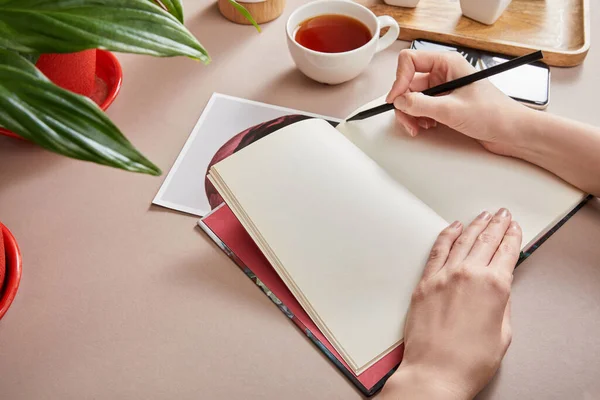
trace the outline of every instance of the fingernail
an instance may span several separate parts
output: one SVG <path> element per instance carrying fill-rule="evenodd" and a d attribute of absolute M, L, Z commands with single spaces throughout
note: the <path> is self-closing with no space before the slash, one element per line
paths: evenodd
<path fill-rule="evenodd" d="M 454 229 L 458 229 L 461 225 L 461 222 L 460 221 L 457 221 L 453 222 L 450 226 L 450 228 Z"/>
<path fill-rule="evenodd" d="M 509 212 L 506 208 L 503 208 L 498 211 L 497 215 L 504 218 L 509 216 L 510 213 Z"/>
<path fill-rule="evenodd" d="M 510 225 L 509 229 L 514 230 L 519 230 L 520 227 L 519 226 L 518 222 L 514 221 L 512 221 Z"/>
<path fill-rule="evenodd" d="M 489 212 L 485 211 L 478 216 L 478 219 L 483 220 L 487 220 L 491 218 L 491 214 Z"/>
<path fill-rule="evenodd" d="M 407 102 L 405 97 L 403 96 L 399 96 L 394 100 L 394 104 L 393 102 L 395 108 L 400 110 L 404 110 L 406 107 Z"/>

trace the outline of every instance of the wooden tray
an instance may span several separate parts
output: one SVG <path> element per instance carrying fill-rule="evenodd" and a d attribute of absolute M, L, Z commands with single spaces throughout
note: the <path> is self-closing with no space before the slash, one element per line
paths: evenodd
<path fill-rule="evenodd" d="M 590 9 L 589 0 L 514 0 L 496 23 L 492 26 L 488 26 L 462 16 L 459 0 L 421 0 L 415 9 L 387 5 L 381 0 L 356 0 L 360 3 L 368 7 L 377 15 L 389 15 L 396 19 L 401 27 L 400 40 L 426 39 L 516 56 L 525 54 L 534 50 L 543 50 L 545 55 L 544 61 L 551 66 L 576 66 L 584 61 L 590 46 Z"/>

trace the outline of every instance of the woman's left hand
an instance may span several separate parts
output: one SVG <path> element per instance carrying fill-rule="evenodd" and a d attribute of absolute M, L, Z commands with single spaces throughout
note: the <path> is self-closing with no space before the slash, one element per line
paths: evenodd
<path fill-rule="evenodd" d="M 510 314 L 509 300 L 513 271 L 519 258 L 522 236 L 520 226 L 513 221 L 507 209 L 501 209 L 494 215 L 484 211 L 466 229 L 458 222 L 453 223 L 441 233 L 433 247 L 422 278 L 413 294 L 405 329 L 405 350 L 403 362 L 395 375 L 390 378 L 382 393 L 383 399 L 444 399 L 459 400 L 472 399 L 489 381 L 497 371 L 511 341 Z"/>

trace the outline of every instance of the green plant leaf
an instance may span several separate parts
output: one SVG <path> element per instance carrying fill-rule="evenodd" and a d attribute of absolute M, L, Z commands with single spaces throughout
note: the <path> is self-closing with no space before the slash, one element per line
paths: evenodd
<path fill-rule="evenodd" d="M 8 129 L 48 150 L 70 157 L 93 162 L 135 172 L 160 175 L 161 171 L 134 148 L 102 111 L 89 99 L 63 89 L 55 85 L 36 69 L 34 65 L 18 54 L 10 51 L 0 49 L 0 124 Z"/>
<path fill-rule="evenodd" d="M 240 12 L 256 29 L 260 34 L 261 30 L 261 29 L 247 9 L 236 1 L 237 0 L 228 0 L 230 4 Z"/>
<path fill-rule="evenodd" d="M 182 23 L 184 23 L 184 18 L 183 7 L 180 0 L 156 0 L 156 2 L 161 3 L 168 12 L 176 18 Z"/>
<path fill-rule="evenodd" d="M 208 63 L 210 59 L 206 51 L 188 30 L 174 17 L 156 4 L 147 0 L 0 0 L 0 47 L 23 53 L 65 53 L 97 48 L 120 52 L 146 54 L 156 56 L 186 56 Z"/>
<path fill-rule="evenodd" d="M 34 53 L 20 53 L 21 56 L 25 58 L 29 61 L 34 64 L 36 63 L 40 56 L 40 54 Z"/>

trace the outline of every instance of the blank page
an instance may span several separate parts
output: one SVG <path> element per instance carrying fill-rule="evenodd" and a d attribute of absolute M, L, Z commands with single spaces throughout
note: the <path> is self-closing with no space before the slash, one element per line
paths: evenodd
<path fill-rule="evenodd" d="M 399 182 L 448 221 L 460 220 L 467 224 L 483 210 L 494 211 L 502 207 L 508 208 L 523 228 L 523 248 L 528 248 L 540 234 L 544 233 L 566 215 L 585 197 L 584 193 L 543 169 L 518 159 L 495 155 L 487 151 L 476 141 L 445 127 L 441 127 L 423 132 L 414 138 L 408 136 L 395 120 L 393 111 L 363 120 L 343 123 L 337 128 Z M 362 110 L 385 102 L 382 98 L 365 105 Z"/>
<path fill-rule="evenodd" d="M 326 122 L 321 120 L 307 120 L 289 126 L 266 137 L 217 164 L 211 171 L 211 178 L 229 205 L 287 285 L 311 317 L 357 374 L 378 360 L 401 343 L 406 315 L 412 292 L 421 275 L 429 251 L 436 237 L 447 223 L 412 194 L 387 175 L 381 168 Z"/>

